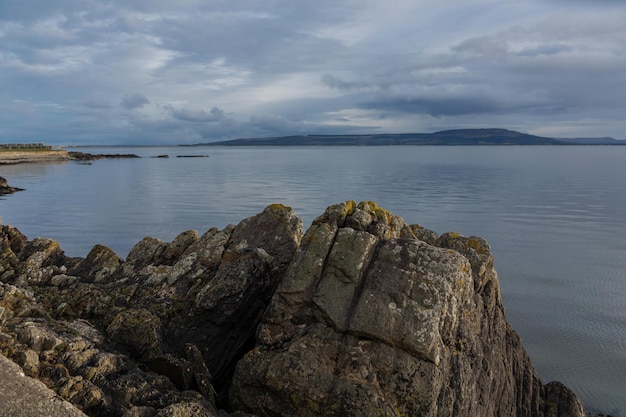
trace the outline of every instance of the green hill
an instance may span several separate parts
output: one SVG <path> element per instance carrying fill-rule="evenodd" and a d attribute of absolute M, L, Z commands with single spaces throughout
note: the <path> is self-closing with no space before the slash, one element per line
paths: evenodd
<path fill-rule="evenodd" d="M 609 138 L 577 140 L 573 139 L 559 139 L 537 136 L 504 129 L 459 129 L 441 131 L 433 133 L 381 134 L 357 135 L 299 135 L 279 137 L 253 138 L 246 138 L 199 144 L 199 145 L 242 146 L 374 146 L 407 145 L 456 146 L 479 145 L 561 145 L 584 144 L 625 144 L 624 142 Z"/>

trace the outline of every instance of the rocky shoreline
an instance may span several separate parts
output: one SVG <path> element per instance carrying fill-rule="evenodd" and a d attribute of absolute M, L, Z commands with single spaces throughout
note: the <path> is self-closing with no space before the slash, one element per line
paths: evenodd
<path fill-rule="evenodd" d="M 505 319 L 493 257 L 484 239 L 449 233 L 440 236 L 417 225 L 411 225 L 372 202 L 355 203 L 350 201 L 329 207 L 303 235 L 303 224 L 291 208 L 272 204 L 261 213 L 221 230 L 213 228 L 202 235 L 186 230 L 169 243 L 149 237 L 136 244 L 124 260 L 107 247 L 97 244 L 85 258 L 67 258 L 55 240 L 37 238 L 30 240 L 13 227 L 4 225 L 0 230 L 0 351 L 22 367 L 24 374 L 37 379 L 89 416 L 155 417 L 170 416 L 388 416 L 581 417 L 586 415 L 575 394 L 558 382 L 541 383 L 519 337 Z"/>
<path fill-rule="evenodd" d="M 139 156 L 134 154 L 93 154 L 75 151 L 57 150 L 13 150 L 11 151 L 0 151 L 0 165 L 11 165 L 25 163 L 58 162 L 73 161 L 89 161 L 108 158 L 139 158 Z"/>
<path fill-rule="evenodd" d="M 133 154 L 94 154 L 82 152 L 75 151 L 71 151 L 67 153 L 71 160 L 84 161 L 89 161 L 103 159 L 124 159 L 141 158 L 137 155 Z"/>
<path fill-rule="evenodd" d="M 2 150 L 0 153 L 0 165 L 9 165 L 33 162 L 58 162 L 65 161 L 70 159 L 68 152 L 64 150 L 12 150 L 8 151 Z"/>

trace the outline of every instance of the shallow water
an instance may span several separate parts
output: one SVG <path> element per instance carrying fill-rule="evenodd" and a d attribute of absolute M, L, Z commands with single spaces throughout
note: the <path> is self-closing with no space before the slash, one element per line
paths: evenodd
<path fill-rule="evenodd" d="M 169 240 L 187 229 L 202 232 L 213 226 L 222 227 L 259 212 L 268 204 L 279 202 L 293 207 L 305 222 L 305 227 L 328 206 L 345 200 L 373 200 L 411 223 L 417 223 L 441 233 L 448 231 L 481 236 L 489 240 L 496 260 L 507 317 L 521 337 L 543 381 L 560 380 L 573 389 L 589 409 L 626 417 L 626 147 L 580 147 L 276 147 L 124 148 L 84 149 L 92 153 L 134 153 L 147 158 L 95 161 L 89 166 L 75 163 L 0 166 L 0 175 L 27 191 L 0 198 L 0 212 L 4 223 L 16 226 L 31 239 L 38 236 L 56 239 L 69 256 L 85 256 L 95 243 L 106 244 L 124 257 L 133 245 L 147 235 Z M 207 153 L 208 158 L 176 158 L 176 156 Z M 146 157 L 169 153 L 168 160 Z"/>

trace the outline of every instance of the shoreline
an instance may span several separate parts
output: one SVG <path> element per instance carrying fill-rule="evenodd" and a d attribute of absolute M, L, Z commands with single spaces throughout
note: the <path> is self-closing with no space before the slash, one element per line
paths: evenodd
<path fill-rule="evenodd" d="M 9 151 L 0 151 L 0 165 L 12 165 L 21 163 L 38 162 L 57 162 L 70 160 L 71 158 L 67 150 L 11 150 Z"/>
<path fill-rule="evenodd" d="M 89 161 L 101 159 L 140 158 L 137 154 L 93 154 L 81 152 L 62 150 L 20 150 L 0 151 L 0 165 L 13 165 L 23 163 L 59 162 L 74 161 Z"/>

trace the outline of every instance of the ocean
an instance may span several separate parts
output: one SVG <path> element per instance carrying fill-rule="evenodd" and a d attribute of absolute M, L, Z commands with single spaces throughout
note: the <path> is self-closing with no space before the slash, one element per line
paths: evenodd
<path fill-rule="evenodd" d="M 0 198 L 1 222 L 15 226 L 30 238 L 47 237 L 57 240 L 68 256 L 86 256 L 93 245 L 103 243 L 125 257 L 133 245 L 147 235 L 171 241 L 180 232 L 193 229 L 203 232 L 214 226 L 221 228 L 262 211 L 269 204 L 280 203 L 293 207 L 307 226 L 330 205 L 347 200 L 372 200 L 411 223 L 416 223 L 440 233 L 450 231 L 487 238 L 495 258 L 507 318 L 520 335 L 543 383 L 558 379 L 573 390 L 589 410 L 626 417 L 626 147 L 595 146 L 481 147 L 392 146 L 388 147 L 159 147 L 76 149 L 92 153 L 135 153 L 143 158 L 98 160 L 89 165 L 75 162 L 0 166 L 0 174 L 13 186 L 27 190 Z M 180 156 L 207 155 L 202 158 L 176 158 Z M 167 153 L 170 158 L 150 158 Z"/>

